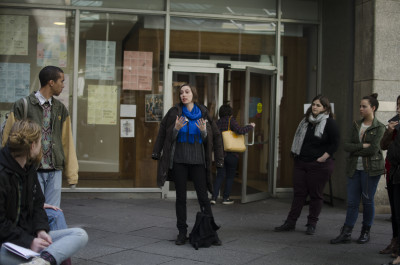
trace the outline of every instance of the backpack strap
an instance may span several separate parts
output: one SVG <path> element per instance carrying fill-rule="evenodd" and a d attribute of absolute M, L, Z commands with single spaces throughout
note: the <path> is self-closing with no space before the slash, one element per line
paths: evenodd
<path fill-rule="evenodd" d="M 23 100 L 24 104 L 24 119 L 27 119 L 27 110 L 28 112 L 27 108 L 28 110 L 27 100 L 24 96 Z"/>

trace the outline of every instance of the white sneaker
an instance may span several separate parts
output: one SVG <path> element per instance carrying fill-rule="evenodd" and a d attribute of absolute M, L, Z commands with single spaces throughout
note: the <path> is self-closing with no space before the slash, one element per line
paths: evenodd
<path fill-rule="evenodd" d="M 216 199 L 211 199 L 210 202 L 213 206 L 214 205 L 216 204 Z"/>
<path fill-rule="evenodd" d="M 36 257 L 34 258 L 29 262 L 25 263 L 18 264 L 21 265 L 49 265 L 51 264 L 47 261 L 39 257 Z"/>

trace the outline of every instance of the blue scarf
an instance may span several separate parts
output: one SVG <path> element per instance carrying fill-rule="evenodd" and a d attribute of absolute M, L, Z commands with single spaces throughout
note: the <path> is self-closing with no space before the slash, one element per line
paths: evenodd
<path fill-rule="evenodd" d="M 201 118 L 202 116 L 201 110 L 194 104 L 194 106 L 191 112 L 185 107 L 187 106 L 183 106 L 182 110 L 183 116 L 184 116 L 189 120 L 187 124 L 179 130 L 178 136 L 177 138 L 178 142 L 187 142 L 193 144 L 195 140 L 199 143 L 202 143 L 201 131 L 199 129 L 196 125 L 197 120 Z"/>

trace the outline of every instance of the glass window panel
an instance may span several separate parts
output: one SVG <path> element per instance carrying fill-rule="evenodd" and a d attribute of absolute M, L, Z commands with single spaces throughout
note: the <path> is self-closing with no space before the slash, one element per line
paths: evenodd
<path fill-rule="evenodd" d="M 164 10 L 164 0 L 145 0 L 147 1 L 139 0 L 70 0 L 71 5 L 76 6 L 100 7 L 107 8 L 117 8 L 132 9 L 155 10 Z"/>
<path fill-rule="evenodd" d="M 19 3 L 36 4 L 40 4 L 57 5 L 67 5 L 65 4 L 69 2 L 69 0 L 11 0 L 13 1 L 7 0 L 0 0 L 0 4 L 2 2 L 6 3 L 10 3 L 10 2 L 15 3 Z"/>
<path fill-rule="evenodd" d="M 318 20 L 318 4 L 319 0 L 282 0 L 281 6 L 282 10 L 282 18 L 293 19 L 314 20 Z"/>
<path fill-rule="evenodd" d="M 148 0 L 144 1 L 140 0 L 12 0 L 14 1 L 6 0 L 0 0 L 0 3 L 4 2 L 5 3 L 9 3 L 11 2 L 16 3 L 39 4 L 53 5 L 68 6 L 77 6 L 92 7 L 115 8 L 133 9 L 152 10 L 165 10 L 164 0 Z"/>
<path fill-rule="evenodd" d="M 164 28 L 164 18 L 158 17 L 123 14 L 82 12 L 80 18 L 80 36 L 78 88 L 77 153 L 80 169 L 80 187 L 116 187 L 120 188 L 141 187 L 156 187 L 156 162 L 151 159 L 151 154 L 162 113 L 162 94 L 163 80 L 162 71 Z M 120 112 L 121 106 L 129 110 Z"/>
<path fill-rule="evenodd" d="M 290 151 L 296 129 L 304 114 L 304 104 L 308 103 L 317 95 L 318 43 L 318 26 L 314 25 L 300 24 L 289 24 L 287 23 L 283 25 L 284 31 L 282 36 L 281 49 L 282 67 L 281 76 L 278 81 L 278 94 L 281 98 L 278 101 L 280 113 L 279 132 L 279 148 L 277 178 L 277 187 L 292 187 L 293 160 Z"/>
<path fill-rule="evenodd" d="M 221 0 L 223 1 L 207 0 L 200 1 L 194 0 L 171 0 L 171 11 L 187 12 L 202 13 L 221 14 L 232 15 L 255 16 L 270 17 L 276 17 L 276 0 L 252 0 L 248 1 L 236 0 Z"/>
<path fill-rule="evenodd" d="M 275 53 L 275 40 L 276 24 L 272 22 L 245 22 L 237 20 L 218 20 L 194 18 L 183 18 L 171 17 L 170 52 L 170 58 L 198 59 L 228 61 L 243 61 L 268 63 L 272 64 L 272 57 Z"/>
<path fill-rule="evenodd" d="M 4 113 L 10 111 L 13 103 L 20 98 L 28 95 L 33 91 L 37 91 L 40 87 L 40 83 L 38 77 L 39 72 L 44 66 L 53 65 L 60 67 L 64 72 L 66 77 L 64 90 L 59 97 L 69 109 L 71 115 L 74 48 L 74 36 L 73 31 L 75 23 L 74 18 L 74 12 L 39 9 L 10 9 L 4 8 L 0 10 L 0 118 L 4 119 Z"/>

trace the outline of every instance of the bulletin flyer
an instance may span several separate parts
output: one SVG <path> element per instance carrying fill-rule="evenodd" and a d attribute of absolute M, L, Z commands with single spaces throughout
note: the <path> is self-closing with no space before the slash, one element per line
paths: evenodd
<path fill-rule="evenodd" d="M 123 90 L 139 90 L 152 91 L 152 70 L 153 52 L 126 51 L 125 51 L 124 54 L 123 79 Z"/>
<path fill-rule="evenodd" d="M 29 95 L 30 81 L 30 64 L 26 63 L 0 63 L 0 102 L 8 102 L 12 103 L 16 101 L 21 98 Z"/>
<path fill-rule="evenodd" d="M 116 41 L 107 41 L 87 40 L 86 47 L 86 70 L 85 75 L 86 79 L 105 80 L 115 80 L 115 65 Z"/>
<path fill-rule="evenodd" d="M 97 85 L 88 85 L 88 102 L 87 123 L 95 125 L 117 125 L 118 90 L 117 86 Z"/>
<path fill-rule="evenodd" d="M 67 32 L 65 28 L 43 27 L 39 27 L 38 32 L 37 55 L 37 65 L 40 66 L 55 65 L 59 67 L 67 67 Z"/>
<path fill-rule="evenodd" d="M 0 55 L 28 55 L 28 45 L 29 17 L 27 16 L 3 15 L 0 15 Z"/>

